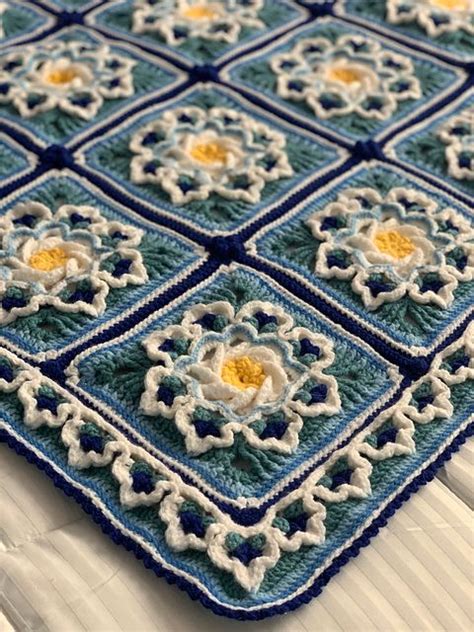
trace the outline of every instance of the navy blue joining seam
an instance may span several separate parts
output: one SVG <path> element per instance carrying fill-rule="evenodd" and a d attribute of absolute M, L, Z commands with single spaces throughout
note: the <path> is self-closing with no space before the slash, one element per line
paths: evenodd
<path fill-rule="evenodd" d="M 38 154 L 44 149 L 32 140 L 29 135 L 18 129 L 10 125 L 3 118 L 0 122 L 0 130 L 9 136 L 28 151 Z"/>
<path fill-rule="evenodd" d="M 82 167 L 76 163 L 73 168 L 76 173 L 90 181 L 112 199 L 131 209 L 140 215 L 156 224 L 167 227 L 176 232 L 183 235 L 200 245 L 205 245 L 207 239 L 205 235 L 173 218 L 161 214 L 152 212 L 138 200 L 124 193 L 117 189 L 99 175 Z"/>
<path fill-rule="evenodd" d="M 349 156 L 344 163 L 332 169 L 309 183 L 300 190 L 290 196 L 281 204 L 277 206 L 247 226 L 239 230 L 235 233 L 242 241 L 246 241 L 251 238 L 254 234 L 264 226 L 276 220 L 288 212 L 307 197 L 337 177 L 349 170 L 361 160 L 353 156 Z"/>
<path fill-rule="evenodd" d="M 49 6 L 45 4 L 40 0 L 29 0 L 30 4 L 34 5 L 43 11 L 48 13 L 51 15 L 55 15 L 56 11 Z"/>
<path fill-rule="evenodd" d="M 263 216 L 243 229 L 238 229 L 223 236 L 213 237 L 206 233 L 201 233 L 183 222 L 178 218 L 171 218 L 161 213 L 158 208 L 156 212 L 151 211 L 136 198 L 129 194 L 121 191 L 95 171 L 75 163 L 67 166 L 78 174 L 87 179 L 101 189 L 105 194 L 154 223 L 165 226 L 208 249 L 211 254 L 216 254 L 211 245 L 218 239 L 237 241 L 242 244 L 264 225 L 278 218 L 288 212 L 308 195 L 314 192 L 337 176 L 341 175 L 363 159 L 349 156 L 345 162 L 325 173 L 316 179 L 311 181 L 301 189 L 292 194 L 283 202 L 263 214 Z M 226 263 L 234 259 L 239 260 L 240 255 L 236 253 L 234 256 L 222 258 Z"/>
<path fill-rule="evenodd" d="M 0 430 L 0 441 L 5 443 L 52 479 L 54 485 L 76 501 L 114 542 L 130 551 L 159 577 L 164 577 L 169 584 L 175 584 L 189 595 L 191 599 L 200 601 L 203 606 L 211 610 L 216 614 L 239 620 L 258 620 L 292 611 L 319 595 L 326 584 L 352 558 L 356 557 L 362 548 L 366 547 L 381 528 L 385 527 L 389 518 L 420 488 L 434 478 L 438 469 L 453 456 L 474 432 L 474 424 L 470 424 L 466 429 L 457 435 L 444 451 L 397 495 L 363 533 L 346 550 L 342 552 L 305 592 L 282 604 L 275 606 L 263 607 L 258 610 L 232 609 L 214 601 L 188 580 L 165 568 L 134 540 L 114 525 L 83 491 L 68 481 L 63 474 L 55 470 L 49 462 L 6 430 Z"/>
<path fill-rule="evenodd" d="M 0 187 L 0 198 L 3 199 L 36 179 L 40 175 L 44 172 L 40 166 L 36 166 L 11 182 L 7 184 Z"/>
<path fill-rule="evenodd" d="M 303 0 L 295 0 L 296 4 L 297 4 L 307 10 L 311 15 L 313 19 L 315 19 L 326 16 L 333 15 L 334 9 L 335 0 L 325 0 L 321 2 L 314 3 L 307 2 Z"/>

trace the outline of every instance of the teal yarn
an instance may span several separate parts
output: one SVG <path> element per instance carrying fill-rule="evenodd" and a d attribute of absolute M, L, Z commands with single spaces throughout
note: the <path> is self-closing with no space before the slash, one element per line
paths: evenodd
<path fill-rule="evenodd" d="M 7 140 L 1 139 L 0 142 L 0 181 L 5 180 L 13 176 L 17 176 L 26 170 L 30 166 L 26 156 L 20 147 L 14 145 Z"/>
<path fill-rule="evenodd" d="M 35 6 L 22 6 L 17 4 L 9 3 L 2 15 L 2 22 L 5 41 L 8 43 L 13 40 L 19 37 L 30 36 L 36 31 L 41 28 L 46 28 L 47 24 L 47 16 L 35 10 Z"/>

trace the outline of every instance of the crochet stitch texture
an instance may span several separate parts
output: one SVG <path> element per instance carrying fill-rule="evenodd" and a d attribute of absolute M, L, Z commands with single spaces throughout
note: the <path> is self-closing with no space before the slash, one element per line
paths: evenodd
<path fill-rule="evenodd" d="M 474 216 L 474 4 L 469 0 L 342 0 L 329 1 L 269 0 L 50 0 L 15 2 L 4 0 L 0 6 L 0 438 L 33 462 L 81 505 L 114 541 L 133 551 L 149 567 L 219 614 L 238 619 L 258 619 L 292 610 L 318 594 L 337 570 L 361 549 L 395 511 L 472 432 L 474 409 Z"/>

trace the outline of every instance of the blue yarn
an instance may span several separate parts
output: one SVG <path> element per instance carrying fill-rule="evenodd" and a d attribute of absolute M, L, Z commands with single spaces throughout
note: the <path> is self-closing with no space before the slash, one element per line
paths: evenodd
<path fill-rule="evenodd" d="M 380 433 L 377 437 L 377 442 L 376 444 L 378 449 L 382 448 L 386 443 L 395 441 L 397 434 L 397 428 L 392 427 Z"/>
<path fill-rule="evenodd" d="M 74 159 L 70 151 L 66 147 L 55 144 L 48 147 L 44 150 L 40 152 L 39 157 L 42 167 L 46 169 L 61 169 L 66 167 L 70 168 L 74 168 Z"/>
<path fill-rule="evenodd" d="M 317 346 L 312 344 L 308 338 L 304 338 L 300 340 L 300 355 L 303 356 L 307 355 L 307 354 L 315 356 L 318 359 L 320 355 L 320 348 Z"/>
<path fill-rule="evenodd" d="M 258 323 L 259 329 L 261 329 L 267 325 L 271 324 L 269 325 L 277 324 L 277 319 L 273 316 L 268 315 L 261 311 L 254 313 L 254 318 L 256 319 Z"/>
<path fill-rule="evenodd" d="M 180 520 L 181 526 L 183 530 L 186 534 L 192 533 L 198 537 L 203 538 L 206 530 L 203 523 L 202 518 L 198 514 L 188 511 L 182 511 L 180 514 Z"/>
<path fill-rule="evenodd" d="M 23 307 L 27 304 L 26 300 L 20 297 L 10 296 L 4 296 L 1 301 L 2 306 L 6 311 L 10 311 L 15 308 L 19 308 Z"/>
<path fill-rule="evenodd" d="M 82 13 L 75 11 L 66 11 L 66 10 L 57 14 L 57 28 L 65 28 L 76 25 L 82 25 L 84 22 L 84 18 Z"/>
<path fill-rule="evenodd" d="M 371 139 L 364 141 L 357 141 L 353 148 L 353 155 L 361 160 L 370 160 L 375 159 L 383 161 L 385 157 L 380 144 L 375 141 Z"/>
<path fill-rule="evenodd" d="M 306 529 L 307 521 L 309 517 L 306 513 L 302 513 L 295 517 L 287 518 L 289 527 L 286 532 L 286 536 L 290 537 L 299 531 L 304 532 Z"/>
<path fill-rule="evenodd" d="M 102 455 L 104 448 L 104 439 L 100 436 L 96 435 L 82 434 L 79 441 L 82 449 L 85 453 L 92 451 Z"/>
<path fill-rule="evenodd" d="M 235 557 L 241 561 L 245 566 L 249 565 L 251 561 L 261 556 L 262 555 L 262 551 L 252 546 L 248 541 L 244 541 L 231 551 L 231 557 Z"/>
<path fill-rule="evenodd" d="M 324 384 L 319 384 L 310 390 L 310 394 L 311 398 L 310 400 L 310 404 L 320 403 L 325 401 L 327 397 L 328 387 Z"/>
<path fill-rule="evenodd" d="M 135 493 L 145 492 L 146 494 L 150 494 L 154 489 L 154 484 L 151 476 L 144 472 L 137 471 L 132 473 L 132 488 Z"/>
<path fill-rule="evenodd" d="M 353 471 L 349 469 L 345 469 L 333 475 L 332 478 L 330 489 L 334 490 L 341 485 L 350 483 L 351 476 Z"/>
<path fill-rule="evenodd" d="M 260 435 L 260 439 L 264 440 L 270 438 L 274 437 L 278 439 L 281 439 L 285 433 L 289 425 L 283 420 L 277 420 L 269 422 Z"/>
<path fill-rule="evenodd" d="M 12 367 L 7 364 L 1 362 L 0 367 L 0 379 L 2 379 L 6 381 L 7 382 L 12 382 L 14 378 L 14 373 Z"/>
<path fill-rule="evenodd" d="M 173 390 L 169 387 L 162 385 L 160 385 L 157 392 L 157 399 L 162 402 L 167 406 L 172 406 L 175 398 L 175 394 Z"/>
<path fill-rule="evenodd" d="M 59 402 L 56 398 L 44 395 L 38 395 L 36 398 L 37 406 L 39 410 L 47 410 L 51 412 L 55 415 L 57 414 L 57 410 Z"/>
<path fill-rule="evenodd" d="M 194 425 L 196 432 L 200 438 L 204 438 L 207 436 L 221 437 L 221 433 L 214 423 L 210 421 L 202 419 L 194 419 Z"/>
<path fill-rule="evenodd" d="M 219 72 L 217 68 L 211 64 L 205 64 L 199 65 L 193 67 L 190 72 L 192 79 L 196 82 L 219 82 Z"/>

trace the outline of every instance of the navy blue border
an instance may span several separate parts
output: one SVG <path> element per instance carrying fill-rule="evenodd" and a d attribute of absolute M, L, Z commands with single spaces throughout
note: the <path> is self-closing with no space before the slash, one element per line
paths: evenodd
<path fill-rule="evenodd" d="M 443 452 L 400 492 L 362 534 L 346 550 L 342 552 L 304 593 L 277 606 L 262 607 L 258 610 L 232 609 L 216 602 L 185 578 L 177 575 L 165 568 L 150 555 L 141 545 L 112 524 L 102 511 L 83 492 L 68 481 L 49 464 L 46 459 L 39 457 L 27 446 L 5 430 L 0 430 L 0 442 L 4 442 L 18 454 L 24 457 L 51 478 L 55 486 L 74 499 L 92 518 L 115 544 L 123 546 L 159 577 L 163 577 L 170 584 L 174 584 L 189 595 L 194 600 L 199 600 L 203 606 L 211 610 L 218 615 L 238 620 L 259 620 L 289 612 L 307 603 L 320 594 L 327 583 L 352 558 L 356 557 L 361 549 L 369 545 L 371 539 L 386 525 L 388 520 L 416 491 L 435 477 L 437 470 L 457 452 L 466 440 L 474 434 L 474 423 L 471 423 L 468 427 L 453 439 Z"/>

